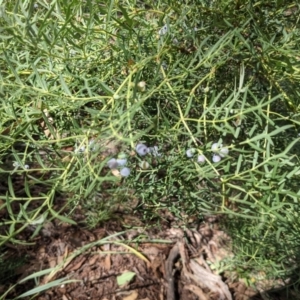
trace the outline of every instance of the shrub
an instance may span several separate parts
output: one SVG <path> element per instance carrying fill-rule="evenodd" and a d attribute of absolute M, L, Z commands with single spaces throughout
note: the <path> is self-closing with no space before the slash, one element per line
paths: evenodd
<path fill-rule="evenodd" d="M 287 5 L 279 1 L 169 1 L 165 3 L 145 1 L 109 1 L 108 5 L 86 1 L 68 1 L 12 1 L 1 5 L 1 106 L 0 110 L 1 134 L 1 181 L 0 212 L 3 220 L 0 238 L 0 246 L 9 241 L 21 243 L 23 230 L 33 225 L 36 229 L 31 236 L 36 235 L 45 221 L 55 218 L 73 223 L 72 212 L 79 204 L 86 211 L 88 224 L 92 227 L 111 217 L 111 208 L 117 203 L 138 197 L 146 220 L 158 216 L 161 209 L 167 208 L 179 218 L 183 216 L 194 216 L 201 219 L 206 214 L 225 214 L 224 225 L 233 238 L 236 259 L 249 273 L 263 268 L 268 276 L 292 276 L 299 259 L 298 247 L 299 217 L 299 71 L 299 30 L 296 4 Z M 127 178 L 121 179 L 107 167 L 107 162 L 120 153 L 127 154 L 126 167 L 119 172 Z M 143 157 L 136 155 L 143 143 L 153 149 Z M 214 154 L 213 143 L 222 144 L 225 150 Z M 186 158 L 186 149 L 194 149 L 194 157 Z"/>

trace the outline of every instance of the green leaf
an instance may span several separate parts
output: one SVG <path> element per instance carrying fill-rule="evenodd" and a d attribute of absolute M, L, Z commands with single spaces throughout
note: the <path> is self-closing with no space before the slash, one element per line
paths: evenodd
<path fill-rule="evenodd" d="M 31 295 L 38 294 L 49 289 L 53 287 L 59 286 L 65 284 L 77 282 L 80 282 L 80 280 L 64 280 L 68 277 L 65 277 L 51 282 L 41 286 L 39 286 L 28 291 L 22 294 L 15 299 L 22 298 L 24 298 L 29 296 Z"/>
<path fill-rule="evenodd" d="M 54 268 L 47 268 L 49 269 L 42 270 L 29 275 L 18 282 L 19 284 L 22 283 L 23 283 L 28 280 L 36 278 L 43 276 L 52 272 Z"/>
<path fill-rule="evenodd" d="M 119 4 L 119 8 L 122 12 L 123 15 L 126 20 L 126 22 L 129 27 L 132 27 L 133 21 L 129 16 L 125 8 L 123 7 Z"/>
<path fill-rule="evenodd" d="M 14 189 L 11 176 L 8 176 L 8 187 L 10 195 L 12 198 L 16 198 L 14 191 Z"/>
<path fill-rule="evenodd" d="M 242 163 L 244 161 L 244 157 L 241 153 L 238 158 L 237 164 L 235 172 L 235 175 L 238 175 L 239 174 Z"/>
<path fill-rule="evenodd" d="M 72 94 L 69 89 L 62 75 L 60 73 L 60 78 L 61 86 L 62 86 L 65 93 L 66 94 L 70 96 L 72 96 Z"/>
<path fill-rule="evenodd" d="M 120 286 L 126 285 L 127 284 L 135 277 L 136 273 L 134 272 L 127 271 L 125 272 L 121 275 L 117 276 L 117 284 Z"/>
<path fill-rule="evenodd" d="M 52 216 L 62 221 L 63 222 L 69 223 L 70 224 L 77 225 L 77 223 L 71 219 L 68 218 L 59 214 L 56 212 L 51 208 L 50 207 L 50 211 L 52 215 Z"/>
<path fill-rule="evenodd" d="M 11 203 L 12 202 L 10 197 L 9 197 L 7 194 L 5 199 L 6 201 L 6 208 L 9 214 L 11 219 L 15 221 L 16 220 L 14 214 L 12 210 Z"/>
<path fill-rule="evenodd" d="M 16 224 L 15 223 L 11 223 L 9 229 L 9 233 L 11 237 L 14 235 L 16 230 L 15 227 Z"/>
<path fill-rule="evenodd" d="M 100 81 L 98 81 L 99 84 L 102 90 L 106 92 L 109 96 L 113 96 L 114 95 L 114 91 L 107 86 L 104 82 Z"/>

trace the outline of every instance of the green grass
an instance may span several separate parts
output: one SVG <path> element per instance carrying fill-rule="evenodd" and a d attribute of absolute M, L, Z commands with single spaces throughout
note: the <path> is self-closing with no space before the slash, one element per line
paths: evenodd
<path fill-rule="evenodd" d="M 120 203 L 129 205 L 135 198 L 139 201 L 136 209 L 144 212 L 144 221 L 160 218 L 160 210 L 167 208 L 177 217 L 187 221 L 186 215 L 201 219 L 207 214 L 226 214 L 224 225 L 233 238 L 236 260 L 249 274 L 263 268 L 268 277 L 292 276 L 299 260 L 299 179 L 300 175 L 299 102 L 300 59 L 299 54 L 299 8 L 295 1 L 156 1 L 55 1 L 0 1 L 0 8 L 0 69 L 0 177 L 2 184 L 0 199 L 0 211 L 3 217 L 0 233 L 0 245 L 10 242 L 25 243 L 21 236 L 24 229 L 40 220 L 58 218 L 62 221 L 73 222 L 73 211 L 80 206 L 86 213 L 87 226 L 94 227 L 113 216 L 111 208 Z M 108 154 L 108 144 L 112 140 L 119 152 L 126 153 L 131 173 L 129 177 L 121 179 L 113 175 L 106 165 L 108 159 L 118 155 Z M 140 141 L 159 148 L 160 157 L 147 156 L 142 158 L 135 154 L 135 146 Z M 216 164 L 212 162 L 211 144 L 218 142 L 229 148 L 229 155 Z M 189 147 L 206 156 L 206 164 L 198 164 L 195 157 L 190 159 L 185 156 Z M 151 166 L 144 170 L 138 165 L 145 160 Z M 144 92 L 139 87 L 140 81 L 147 83 Z M 41 224 L 33 234 L 38 234 Z M 83 152 L 74 151 L 83 147 Z M 94 146 L 88 146 L 92 139 Z"/>

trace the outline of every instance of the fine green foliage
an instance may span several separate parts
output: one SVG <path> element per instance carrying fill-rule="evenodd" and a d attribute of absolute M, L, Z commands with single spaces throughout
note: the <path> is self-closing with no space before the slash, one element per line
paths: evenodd
<path fill-rule="evenodd" d="M 161 209 L 167 209 L 186 222 L 191 216 L 201 220 L 206 214 L 224 214 L 223 225 L 233 238 L 236 261 L 231 263 L 232 270 L 237 271 L 234 266 L 238 263 L 249 276 L 263 268 L 266 276 L 288 278 L 297 271 L 299 259 L 299 226 L 300 133 L 299 47 L 300 43 L 299 7 L 296 1 L 267 0 L 263 1 L 208 1 L 204 0 L 176 1 L 116 1 L 46 0 L 0 1 L 0 102 L 0 215 L 3 219 L 0 230 L 0 245 L 10 242 L 26 243 L 21 232 L 30 231 L 32 237 L 38 234 L 45 221 L 57 218 L 63 222 L 76 223 L 73 212 L 77 209 L 84 211 L 87 226 L 93 227 L 113 216 L 113 208 L 120 203 L 130 206 L 133 201 L 138 201 L 136 211 L 143 212 L 145 221 L 159 218 Z M 121 179 L 107 167 L 107 161 L 122 152 L 126 154 L 131 172 L 129 176 Z M 139 141 L 149 146 L 158 146 L 159 156 L 151 154 L 142 157 L 136 154 L 135 147 Z M 229 154 L 216 163 L 212 161 L 212 143 L 219 143 L 228 148 Z M 197 149 L 194 157 L 188 158 L 185 151 L 191 148 Z M 202 153 L 205 157 L 205 163 L 199 164 L 196 157 Z"/>

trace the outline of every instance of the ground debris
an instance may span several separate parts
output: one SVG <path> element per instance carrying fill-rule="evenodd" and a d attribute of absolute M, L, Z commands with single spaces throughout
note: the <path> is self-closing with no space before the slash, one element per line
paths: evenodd
<path fill-rule="evenodd" d="M 252 294 L 241 284 L 234 286 L 233 282 L 228 282 L 210 269 L 208 261 L 212 262 L 220 260 L 230 254 L 224 246 L 229 239 L 225 233 L 206 224 L 197 229 L 166 228 L 162 231 L 155 228 L 127 230 L 124 234 L 116 235 L 109 240 L 108 236 L 117 233 L 112 231 L 113 225 L 108 222 L 105 226 L 93 230 L 89 230 L 70 225 L 59 226 L 59 231 L 55 223 L 50 229 L 50 234 L 37 238 L 35 247 L 29 249 L 21 248 L 33 258 L 26 265 L 27 270 L 34 272 L 51 267 L 56 270 L 40 278 L 40 284 L 44 284 L 57 279 L 66 277 L 78 281 L 52 288 L 39 295 L 37 299 L 42 300 L 60 299 L 81 300 L 87 299 L 128 300 L 165 300 L 185 299 L 194 300 L 232 300 L 234 295 L 234 299 L 244 300 L 248 296 L 256 294 L 252 289 Z M 118 285 L 118 278 L 127 272 L 134 275 L 126 284 Z M 87 248 L 80 253 L 81 248 L 104 238 L 108 238 L 105 243 Z M 24 285 L 23 290 L 19 289 L 12 292 L 11 296 L 16 296 L 29 289 Z M 132 242 L 140 233 L 146 240 L 140 239 L 138 243 Z"/>

